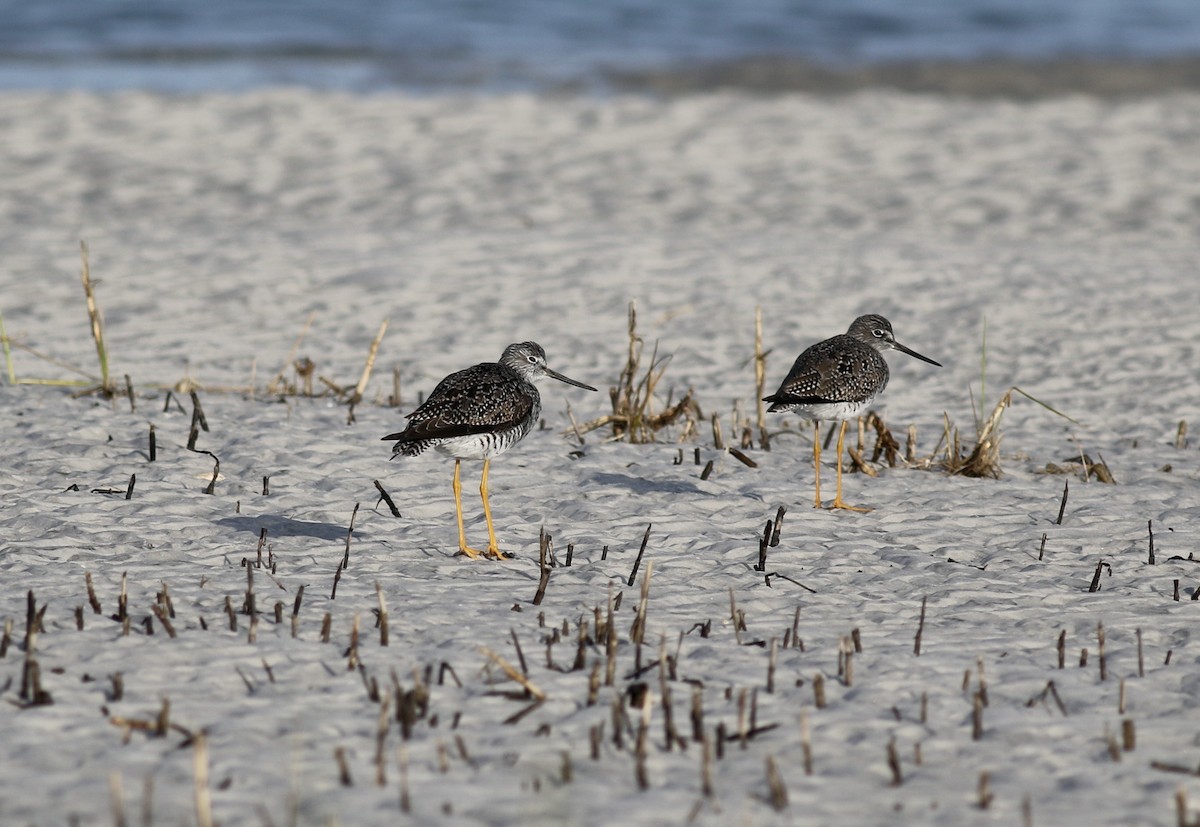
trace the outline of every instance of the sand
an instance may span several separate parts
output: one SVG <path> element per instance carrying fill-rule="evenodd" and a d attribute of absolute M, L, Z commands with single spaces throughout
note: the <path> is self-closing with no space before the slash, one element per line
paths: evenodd
<path fill-rule="evenodd" d="M 198 824 L 196 762 L 206 766 L 213 818 L 221 824 L 924 824 L 1175 824 L 1178 788 L 1196 819 L 1200 780 L 1159 766 L 1197 767 L 1196 528 L 1200 513 L 1198 440 L 1175 444 L 1179 422 L 1197 419 L 1200 95 L 1106 100 L 1075 95 L 1021 103 L 866 90 L 846 96 L 707 94 L 666 99 L 351 95 L 275 90 L 230 97 L 5 93 L 0 108 L 0 309 L 13 342 L 95 375 L 96 358 L 78 276 L 80 239 L 87 240 L 114 376 L 134 384 L 137 406 L 40 384 L 3 385 L 0 619 L 12 621 L 12 641 L 0 663 L 1 823 L 112 825 L 118 799 L 133 823 Z M 866 515 L 813 510 L 810 432 L 793 416 L 773 416 L 771 450 L 747 449 L 756 469 L 713 447 L 709 417 L 720 414 L 727 441 L 754 410 L 754 313 L 762 307 L 769 391 L 801 350 L 869 311 L 887 315 L 902 342 L 946 365 L 941 370 L 893 353 L 891 385 L 876 407 L 900 439 L 914 425 L 918 459 L 933 456 L 947 417 L 970 439 L 975 417 L 1015 384 L 1071 421 L 1017 394 L 1002 419 L 1000 479 L 970 479 L 912 466 L 847 476 L 847 500 L 875 508 Z M 449 461 L 434 455 L 389 463 L 388 434 L 444 374 L 537 339 L 556 368 L 603 391 L 543 388 L 545 426 L 493 464 L 492 501 L 506 564 L 456 557 Z M 628 303 L 648 344 L 669 355 L 658 406 L 692 388 L 705 416 L 693 440 L 677 447 L 678 427 L 650 445 L 612 444 L 597 430 L 582 445 L 562 431 L 605 413 L 625 358 Z M 267 392 L 295 351 L 335 386 L 354 386 L 382 320 L 390 324 L 353 425 L 342 400 Z M 21 707 L 27 592 L 46 610 L 33 655 L 53 704 Z M 728 734 L 706 797 L 689 711 L 698 692 L 707 742 Z M 171 387 L 197 387 L 209 427 L 195 445 L 220 457 L 220 478 L 207 496 L 213 459 L 186 450 L 193 405 Z M 615 594 L 616 678 L 606 685 L 606 649 L 588 639 Z M 18 347 L 12 357 L 19 378 L 73 378 L 75 373 Z M 539 529 L 552 533 L 556 558 L 543 604 L 535 607 Z M 535 708 L 480 648 L 519 664 L 546 700 Z M 757 537 L 782 504 L 788 511 L 764 581 Z M 613 714 L 648 689 L 642 783 L 637 746 L 642 710 L 628 705 L 616 744 Z M 464 483 L 471 539 L 484 537 L 472 463 Z M 664 645 L 676 739 L 667 737 L 658 657 Z M 1085 478 L 1073 460 L 1084 454 L 1110 468 L 1115 486 Z M 646 576 L 651 576 L 641 655 L 630 634 Z M 172 598 L 174 638 L 151 611 L 165 586 Z M 395 713 L 428 690 L 405 741 Z M 379 645 L 377 586 L 389 607 L 389 646 Z M 248 560 L 259 618 L 225 616 L 246 605 Z M 130 633 L 112 619 L 126 578 Z M 776 764 L 788 801 L 769 792 L 767 758 Z M 805 774 L 801 716 L 811 727 L 812 775 Z M 652 527 L 635 584 L 626 583 L 647 525 Z M 401 406 L 388 405 L 394 367 L 402 378 Z M 92 574 L 102 614 L 88 607 L 85 574 Z M 403 516 L 377 505 L 377 479 Z M 828 705 L 815 708 L 813 680 L 821 674 Z M 913 651 L 923 599 L 927 605 L 919 657 Z M 855 628 L 863 651 L 838 655 Z M 597 663 L 601 685 L 589 706 L 589 676 Z M 165 700 L 173 728 L 154 729 Z M 304 585 L 294 638 L 289 615 Z"/>

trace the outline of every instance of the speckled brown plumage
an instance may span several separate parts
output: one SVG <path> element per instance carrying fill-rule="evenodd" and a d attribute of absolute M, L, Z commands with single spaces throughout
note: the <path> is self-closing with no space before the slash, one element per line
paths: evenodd
<path fill-rule="evenodd" d="M 795 361 L 776 393 L 763 399 L 770 404 L 770 412 L 794 411 L 815 422 L 818 430 L 820 420 L 839 420 L 843 423 L 839 433 L 837 493 L 832 507 L 863 511 L 845 504 L 841 497 L 841 461 L 846 421 L 863 413 L 886 387 L 890 377 L 888 366 L 882 355 L 883 351 L 895 349 L 934 365 L 940 364 L 896 342 L 890 322 L 882 316 L 871 314 L 856 318 L 845 334 L 840 334 L 810 346 Z M 814 464 L 816 476 L 816 506 L 821 506 L 819 481 L 820 453 L 819 432 L 814 432 Z"/>
<path fill-rule="evenodd" d="M 408 416 L 410 423 L 404 431 L 383 438 L 397 440 L 392 452 L 414 457 L 431 447 L 463 448 L 467 453 L 462 456 L 473 456 L 476 452 L 490 456 L 501 453 L 525 437 L 540 414 L 540 395 L 536 387 L 505 363 L 481 363 L 445 377 L 422 404 Z"/>
<path fill-rule="evenodd" d="M 384 440 L 395 441 L 392 455 L 415 456 L 430 448 L 455 458 L 453 485 L 460 552 L 474 558 L 486 555 L 501 559 L 491 517 L 488 493 L 488 475 L 491 458 L 504 452 L 519 442 L 531 431 L 541 412 L 540 394 L 533 382 L 546 376 L 592 391 L 596 389 L 551 370 L 546 364 L 545 352 L 536 342 L 510 344 L 496 363 L 482 363 L 447 376 L 418 408 L 408 415 L 409 423 L 405 430 L 385 436 Z M 480 488 L 489 541 L 486 550 L 471 548 L 466 541 L 461 499 L 460 468 L 462 458 L 483 460 Z"/>

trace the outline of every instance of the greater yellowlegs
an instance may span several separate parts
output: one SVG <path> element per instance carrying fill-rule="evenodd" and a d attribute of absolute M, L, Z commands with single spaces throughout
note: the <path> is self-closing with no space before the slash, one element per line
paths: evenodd
<path fill-rule="evenodd" d="M 488 496 L 488 475 L 490 459 L 508 450 L 528 434 L 540 417 L 541 399 L 534 382 L 546 376 L 594 392 L 596 388 L 571 379 L 549 368 L 543 348 L 535 342 L 522 342 L 507 346 L 498 362 L 478 364 L 445 377 L 425 401 L 407 417 L 410 421 L 405 430 L 385 436 L 383 440 L 396 440 L 392 455 L 416 456 L 430 447 L 455 459 L 453 484 L 460 552 L 477 559 L 486 552 L 470 547 L 466 541 L 461 498 L 460 465 L 462 459 L 479 459 L 483 461 L 480 490 L 488 534 L 487 553 L 500 560 L 504 555 L 499 550 L 493 526 Z"/>
<path fill-rule="evenodd" d="M 872 314 L 854 319 L 847 332 L 812 345 L 798 357 L 775 394 L 763 400 L 771 403 L 769 411 L 794 411 L 814 422 L 815 507 L 821 507 L 819 471 L 820 455 L 820 420 L 841 420 L 837 448 L 837 492 L 830 508 L 863 511 L 871 510 L 847 505 L 842 499 L 842 456 L 847 421 L 865 411 L 888 384 L 889 370 L 882 353 L 894 349 L 939 367 L 939 363 L 911 350 L 895 340 L 891 324 L 885 317 Z"/>

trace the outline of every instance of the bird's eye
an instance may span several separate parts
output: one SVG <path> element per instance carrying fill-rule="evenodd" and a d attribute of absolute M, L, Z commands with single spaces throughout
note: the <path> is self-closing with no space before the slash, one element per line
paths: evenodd
<path fill-rule="evenodd" d="M 531 364 L 535 364 L 537 363 L 537 359 L 534 355 L 531 355 L 527 356 L 527 361 Z"/>
<path fill-rule="evenodd" d="M 877 328 L 872 331 L 874 336 L 877 338 L 884 338 L 884 331 Z"/>

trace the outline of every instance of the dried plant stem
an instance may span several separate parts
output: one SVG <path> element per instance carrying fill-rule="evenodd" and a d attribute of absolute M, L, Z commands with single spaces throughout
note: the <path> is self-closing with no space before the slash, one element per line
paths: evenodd
<path fill-rule="evenodd" d="M 1133 719 L 1126 719 L 1122 721 L 1122 747 L 1125 752 L 1133 751 L 1136 747 L 1136 729 Z"/>
<path fill-rule="evenodd" d="M 378 615 L 380 634 L 380 645 L 385 647 L 389 645 L 389 615 L 383 591 L 380 583 L 376 581 L 376 589 L 378 604 Z"/>
<path fill-rule="evenodd" d="M 308 316 L 300 333 L 292 346 L 287 358 L 284 362 L 278 373 L 268 386 L 268 392 L 272 393 L 277 392 L 281 389 L 286 371 L 294 362 L 299 349 L 305 338 L 315 318 L 316 312 L 312 311 Z"/>
<path fill-rule="evenodd" d="M 922 600 L 917 630 L 914 642 L 914 656 L 919 656 L 921 652 L 921 645 L 924 626 L 925 622 L 926 612 L 927 597 L 923 597 Z"/>
<path fill-rule="evenodd" d="M 887 762 L 892 775 L 892 786 L 900 786 L 903 781 L 902 769 L 896 746 L 896 740 L 893 738 L 889 740 L 887 747 Z"/>
<path fill-rule="evenodd" d="M 704 797 L 710 798 L 714 795 L 713 772 L 713 752 L 712 743 L 707 733 L 701 733 L 701 792 Z"/>
<path fill-rule="evenodd" d="M 109 784 L 110 804 L 112 812 L 114 827 L 127 827 L 128 823 L 125 813 L 124 796 L 120 772 L 112 771 L 109 775 Z"/>
<path fill-rule="evenodd" d="M 110 381 L 107 349 L 105 344 L 102 319 L 96 301 L 90 275 L 89 251 L 86 241 L 80 241 L 81 267 L 81 279 L 85 294 L 91 332 L 96 348 L 100 370 L 101 383 L 99 389 L 105 396 L 112 396 L 116 390 Z"/>
<path fill-rule="evenodd" d="M 978 804 L 981 809 L 988 809 L 993 801 L 994 796 L 990 789 L 990 774 L 985 771 L 980 773 L 978 788 Z"/>
<path fill-rule="evenodd" d="M 800 719 L 801 742 L 803 762 L 803 768 L 805 775 L 811 776 L 813 774 L 812 755 L 810 723 L 807 710 L 802 710 Z"/>
<path fill-rule="evenodd" d="M 552 538 L 545 530 L 544 525 L 539 531 L 539 582 L 532 601 L 533 605 L 540 605 L 543 601 L 550 577 L 549 551 Z"/>
<path fill-rule="evenodd" d="M 388 327 L 389 321 L 385 318 L 382 322 L 378 331 L 370 346 L 361 376 L 349 400 L 349 406 L 348 423 L 352 423 L 354 419 L 354 408 L 362 399 L 375 363 L 379 347 Z"/>
<path fill-rule="evenodd" d="M 670 356 L 659 357 L 656 343 L 650 358 L 650 363 L 645 372 L 639 377 L 644 341 L 636 330 L 636 305 L 631 301 L 629 309 L 627 360 L 615 387 L 610 388 L 611 414 L 580 424 L 572 423 L 572 428 L 565 433 L 572 433 L 579 439 L 583 434 L 601 427 L 611 426 L 614 440 L 628 439 L 631 443 L 649 443 L 655 441 L 657 431 L 672 424 L 682 416 L 687 420 L 681 440 L 694 431 L 696 421 L 701 414 L 691 389 L 675 404 L 656 414 L 652 409 L 655 391 L 665 372 Z"/>
<path fill-rule="evenodd" d="M 1145 675 L 1143 641 L 1143 635 L 1140 627 L 1136 629 L 1137 653 L 1138 677 L 1144 677 Z"/>
<path fill-rule="evenodd" d="M 648 608 L 648 599 L 651 580 L 654 568 L 654 561 L 649 561 L 642 582 L 639 601 L 633 625 L 630 631 L 630 640 L 638 645 L 643 644 L 646 627 L 646 620 Z"/>
<path fill-rule="evenodd" d="M 397 746 L 396 757 L 399 770 L 400 802 L 401 812 L 408 814 L 411 810 L 411 799 L 409 781 L 409 762 L 407 746 L 402 743 Z"/>
<path fill-rule="evenodd" d="M 766 355 L 763 350 L 762 337 L 762 311 L 760 306 L 755 308 L 755 334 L 754 349 L 756 417 L 756 423 L 763 449 L 769 449 L 769 438 L 767 434 L 764 399 L 765 393 L 766 361 Z"/>
<path fill-rule="evenodd" d="M 635 738 L 635 777 L 639 789 L 644 790 L 649 788 L 650 784 L 646 765 L 649 724 L 651 713 L 651 692 L 643 693 L 637 732 Z"/>
<path fill-rule="evenodd" d="M 765 758 L 766 766 L 766 772 L 771 805 L 775 811 L 783 811 L 788 806 L 788 797 L 785 785 L 773 757 L 769 755 Z"/>
<path fill-rule="evenodd" d="M 1004 411 L 1011 403 L 1012 390 L 1010 388 L 1001 398 L 990 415 L 983 423 L 979 431 L 974 448 L 958 472 L 967 476 L 984 477 L 999 477 L 999 448 L 1001 436 L 999 429 L 999 422 Z"/>
<path fill-rule="evenodd" d="M 1014 385 L 1002 396 L 989 417 L 978 425 L 974 446 L 969 455 L 963 456 L 960 449 L 960 437 L 957 428 L 952 427 L 948 417 L 945 418 L 943 438 L 933 452 L 935 457 L 944 443 L 945 457 L 942 465 L 949 474 L 960 474 L 965 476 L 998 478 L 1001 474 L 999 463 L 999 448 L 1001 437 L 999 423 L 1004 410 L 1011 405 L 1013 392 L 1018 393 L 1058 416 L 1078 425 L 1077 421 Z"/>
<path fill-rule="evenodd" d="M 393 517 L 401 518 L 401 514 L 390 495 L 378 480 L 373 480 L 373 484 L 380 494 L 380 500 L 384 502 L 388 507 Z M 378 507 L 378 500 L 375 507 Z"/>
<path fill-rule="evenodd" d="M 545 700 L 546 696 L 544 692 L 531 681 L 527 676 L 523 674 L 497 653 L 486 647 L 480 647 L 480 651 L 494 663 L 510 678 L 518 683 L 535 698 L 539 701 Z"/>
<path fill-rule="evenodd" d="M 627 585 L 632 586 L 636 580 L 637 573 L 642 561 L 647 545 L 650 532 L 652 528 L 652 524 L 648 524 L 643 536 L 637 557 L 636 558 L 627 581 Z"/>
<path fill-rule="evenodd" d="M 985 705 L 985 699 L 982 691 L 978 691 L 973 695 L 972 712 L 972 740 L 980 740 L 983 735 L 983 709 Z"/>
<path fill-rule="evenodd" d="M 209 786 L 209 769 L 207 743 L 207 737 L 202 733 L 198 733 L 195 737 L 193 743 L 194 799 L 198 827 L 214 827 L 211 805 L 211 794 Z"/>
<path fill-rule="evenodd" d="M 1099 672 L 1100 680 L 1105 681 L 1107 677 L 1106 636 L 1102 621 L 1097 626 L 1098 650 Z"/>

